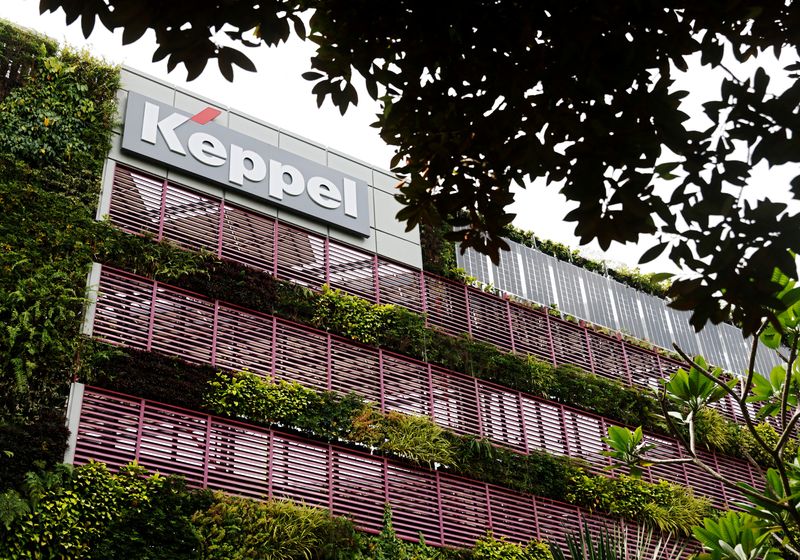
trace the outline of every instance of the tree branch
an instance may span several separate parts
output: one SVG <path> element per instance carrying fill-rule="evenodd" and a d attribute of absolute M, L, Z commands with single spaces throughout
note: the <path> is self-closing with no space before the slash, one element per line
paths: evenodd
<path fill-rule="evenodd" d="M 751 490 L 741 486 L 727 478 L 714 469 L 705 464 L 702 460 L 695 456 L 687 460 L 687 458 L 679 459 L 657 459 L 642 456 L 642 459 L 655 465 L 670 464 L 674 464 L 682 462 L 691 462 L 720 482 L 726 487 L 730 489 L 734 489 L 739 492 L 746 495 L 751 498 L 755 498 L 760 501 L 768 503 L 773 507 L 787 511 L 791 508 L 781 502 L 772 499 L 760 493 L 756 490 Z"/>
<path fill-rule="evenodd" d="M 797 423 L 800 418 L 800 408 L 796 409 L 788 423 L 781 434 L 779 440 L 776 444 L 775 448 L 779 451 L 782 458 L 782 454 L 784 448 L 792 434 Z"/>
<path fill-rule="evenodd" d="M 790 349 L 789 359 L 786 366 L 786 372 L 783 389 L 781 393 L 781 427 L 785 434 L 787 430 L 788 414 L 788 400 L 790 391 L 792 375 L 791 366 L 794 361 L 796 350 L 794 346 Z M 781 446 L 776 446 L 776 450 L 781 450 Z"/>
<path fill-rule="evenodd" d="M 768 324 L 765 320 L 755 334 L 754 333 L 746 375 L 746 381 L 743 385 L 741 398 L 742 400 L 746 399 L 752 389 L 753 377 L 755 373 L 755 360 L 758 348 L 758 340 Z"/>

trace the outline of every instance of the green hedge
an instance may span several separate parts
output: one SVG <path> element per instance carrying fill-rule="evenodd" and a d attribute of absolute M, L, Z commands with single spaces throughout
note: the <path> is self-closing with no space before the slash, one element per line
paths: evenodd
<path fill-rule="evenodd" d="M 217 369 L 199 364 L 187 364 L 177 359 L 154 352 L 125 348 L 109 347 L 98 342 L 92 353 L 87 354 L 83 368 L 88 374 L 80 379 L 88 383 L 95 383 L 115 391 L 194 410 L 202 410 L 209 384 L 217 374 Z"/>
<path fill-rule="evenodd" d="M 119 474 L 111 474 L 103 464 L 92 463 L 74 470 L 65 466 L 53 471 L 27 474 L 25 487 L 20 493 L 8 491 L 0 496 L 0 509 L 5 530 L 0 532 L 0 549 L 6 559 L 49 558 L 71 558 L 104 559 L 108 558 L 179 559 L 195 558 L 199 540 L 190 522 L 191 515 L 198 509 L 208 507 L 212 501 L 209 493 L 188 492 L 181 479 L 156 476 L 144 477 L 145 471 L 135 466 L 122 469 Z"/>
<path fill-rule="evenodd" d="M 701 524 L 705 517 L 715 516 L 709 500 L 696 498 L 691 489 L 662 481 L 654 484 L 623 475 L 616 478 L 582 475 L 571 480 L 565 499 L 571 503 L 593 510 L 630 519 L 645 519 L 652 528 L 668 532 L 681 532 L 691 534 L 690 527 Z"/>
<path fill-rule="evenodd" d="M 215 494 L 215 502 L 206 510 L 196 512 L 190 520 L 200 542 L 199 557 L 208 560 L 236 560 L 255 559 L 276 560 L 311 559 L 328 560 L 352 558 L 363 545 L 364 538 L 356 532 L 352 522 L 346 519 L 333 517 L 327 510 L 281 501 L 258 502 L 251 499 Z"/>
<path fill-rule="evenodd" d="M 124 234 L 107 223 L 94 221 L 103 166 L 110 144 L 112 125 L 116 117 L 116 94 L 119 83 L 119 69 L 68 49 L 58 51 L 54 42 L 0 21 L 0 63 L 12 59 L 29 68 L 19 80 L 0 80 L 0 205 L 4 212 L 0 224 L 0 391 L 0 423 L 3 427 L 0 436 L 0 489 L 19 484 L 22 473 L 35 462 L 61 460 L 64 449 L 63 417 L 53 411 L 62 411 L 71 381 L 91 345 L 79 336 L 80 318 L 85 299 L 86 277 L 92 262 L 126 252 L 133 267 L 152 272 L 197 270 L 197 255 Z M 50 435 L 36 431 L 49 425 Z"/>

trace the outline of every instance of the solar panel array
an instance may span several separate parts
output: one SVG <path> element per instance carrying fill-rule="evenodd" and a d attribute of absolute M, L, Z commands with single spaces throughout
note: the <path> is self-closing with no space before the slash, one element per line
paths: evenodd
<path fill-rule="evenodd" d="M 735 373 L 745 373 L 752 341 L 743 339 L 740 330 L 730 324 L 708 325 L 697 334 L 689 323 L 690 312 L 680 311 L 668 308 L 665 300 L 636 290 L 611 278 L 579 267 L 518 243 L 509 241 L 510 251 L 502 253 L 499 265 L 494 265 L 488 257 L 469 248 L 463 255 L 457 250 L 457 264 L 469 274 L 505 293 L 546 306 L 556 304 L 559 310 L 582 319 L 649 341 L 661 347 L 671 349 L 674 342 L 690 354 L 702 354 L 708 361 Z M 774 353 L 762 348 L 758 355 L 755 369 L 766 375 L 779 362 Z"/>

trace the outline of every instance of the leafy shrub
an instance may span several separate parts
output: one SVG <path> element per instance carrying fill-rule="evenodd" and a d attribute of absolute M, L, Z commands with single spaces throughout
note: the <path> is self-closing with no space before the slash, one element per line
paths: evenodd
<path fill-rule="evenodd" d="M 278 424 L 302 431 L 317 438 L 333 440 L 350 438 L 353 430 L 353 420 L 365 407 L 364 399 L 354 394 L 343 396 L 330 391 L 313 391 L 296 382 L 276 381 L 260 377 L 250 372 L 243 371 L 233 374 L 219 372 L 208 381 L 201 408 L 222 415 L 265 425 Z"/>
<path fill-rule="evenodd" d="M 617 478 L 583 475 L 573 479 L 566 498 L 570 503 L 630 519 L 643 521 L 660 530 L 690 534 L 692 526 L 699 524 L 711 511 L 711 505 L 708 499 L 695 497 L 691 489 L 661 481 L 655 484 L 646 483 L 642 480 L 622 475 Z"/>
<path fill-rule="evenodd" d="M 432 466 L 436 464 L 453 465 L 456 459 L 449 441 L 445 436 L 445 431 L 439 426 L 433 423 L 430 418 L 393 412 L 390 412 L 384 416 L 385 443 L 380 447 L 384 450 L 406 458 L 417 464 L 425 464 Z"/>
<path fill-rule="evenodd" d="M 244 371 L 231 375 L 220 373 L 208 383 L 208 392 L 205 398 L 206 406 L 215 413 L 234 418 L 240 418 L 259 423 L 281 423 L 285 425 L 293 426 L 312 402 L 318 400 L 315 392 L 304 387 L 299 383 L 280 380 L 274 381 L 262 378 L 250 372 Z"/>
<path fill-rule="evenodd" d="M 425 317 L 400 306 L 386 306 L 383 308 L 382 321 L 378 335 L 378 344 L 396 352 L 425 359 L 424 353 L 420 354 L 420 349 L 424 350 L 431 345 L 431 331 L 425 327 Z"/>
<path fill-rule="evenodd" d="M 34 165 L 79 169 L 86 168 L 99 172 L 110 145 L 109 134 L 116 109 L 115 98 L 119 83 L 118 68 L 100 64 L 84 54 L 64 49 L 57 55 L 38 58 L 35 70 L 22 85 L 12 90 L 0 104 L 0 152 L 8 154 Z"/>
<path fill-rule="evenodd" d="M 34 32 L 21 29 L 6 21 L 0 19 L 0 42 L 5 46 L 0 55 L 0 66 L 13 69 L 6 75 L 0 76 L 0 101 L 4 98 L 7 93 L 24 82 L 24 77 L 37 65 L 37 60 L 43 56 L 51 56 L 56 53 L 58 46 L 52 39 Z"/>
<path fill-rule="evenodd" d="M 474 366 L 475 361 L 472 357 L 474 340 L 466 334 L 459 337 L 454 337 L 433 327 L 428 338 L 428 343 L 423 349 L 423 360 L 438 364 L 449 369 L 474 375 L 475 370 Z"/>
<path fill-rule="evenodd" d="M 199 278 L 209 279 L 209 270 L 215 263 L 210 262 L 209 258 L 201 253 L 186 251 L 168 240 L 156 241 L 149 237 L 135 236 L 122 231 L 105 221 L 93 223 L 93 260 L 113 266 L 124 261 L 124 267 L 128 272 L 151 277 L 157 280 L 166 280 L 192 291 L 199 291 L 212 290 L 212 286 L 207 282 L 198 282 Z"/>
<path fill-rule="evenodd" d="M 702 544 L 706 551 L 696 556 L 697 560 L 720 560 L 734 558 L 773 560 L 780 560 L 784 558 L 773 546 L 775 542 L 772 537 L 770 529 L 764 526 L 757 517 L 744 512 L 738 512 L 728 511 L 716 519 L 708 518 L 704 520 L 703 527 L 694 527 L 694 535 Z"/>
<path fill-rule="evenodd" d="M 378 308 L 362 298 L 350 295 L 338 290 L 323 286 L 322 293 L 318 296 L 313 321 L 314 325 L 328 331 L 334 332 L 363 343 L 377 346 L 379 333 L 382 322 L 382 309 Z"/>
<path fill-rule="evenodd" d="M 525 545 L 509 542 L 502 538 L 496 539 L 493 535 L 489 534 L 476 541 L 472 554 L 473 560 L 553 560 L 553 556 L 548 545 L 542 542 L 536 541 L 532 541 Z"/>
<path fill-rule="evenodd" d="M 419 543 L 412 543 L 403 541 L 398 538 L 393 528 L 390 504 L 385 504 L 384 511 L 382 529 L 378 536 L 370 538 L 366 543 L 366 547 L 357 558 L 365 560 L 468 560 L 472 558 L 470 549 L 461 550 L 444 548 L 437 548 L 426 545 L 421 536 Z"/>
<path fill-rule="evenodd" d="M 119 474 L 110 474 L 104 464 L 91 463 L 75 469 L 63 466 L 53 471 L 27 474 L 24 491 L 15 498 L 26 502 L 26 508 L 17 507 L 17 514 L 5 519 L 7 531 L 0 533 L 0 550 L 4 550 L 5 558 L 105 558 L 182 559 L 194 558 L 198 543 L 189 518 L 195 508 L 206 508 L 210 502 L 204 493 L 187 493 L 183 480 L 155 475 L 145 478 L 143 469 L 133 466 L 122 468 Z M 8 503 L 9 495 L 1 499 Z"/>
<path fill-rule="evenodd" d="M 56 54 L 52 42 L 14 29 L 3 22 L 0 28 L 5 56 L 21 57 L 18 61 L 33 69 L 18 83 L 3 82 L 0 106 L 0 204 L 4 213 L 0 229 L 0 351 L 0 391 L 5 396 L 0 403 L 0 418 L 23 424 L 33 421 L 44 411 L 62 406 L 70 378 L 77 349 L 78 321 L 83 303 L 86 272 L 92 260 L 93 210 L 100 184 L 100 174 L 110 142 L 111 126 L 116 109 L 118 70 L 67 49 Z"/>
<path fill-rule="evenodd" d="M 0 382 L 4 397 L 0 406 L 0 412 L 5 418 L 34 417 L 42 411 L 59 406 L 69 380 L 78 331 L 78 321 L 83 303 L 83 290 L 76 285 L 74 277 L 53 265 L 43 265 L 28 277 L 16 278 L 13 285 L 0 290 L 0 324 L 5 325 L 0 331 L 0 368 L 3 372 Z"/>
<path fill-rule="evenodd" d="M 122 468 L 118 474 L 111 476 L 119 483 L 119 489 L 115 488 L 118 500 L 110 521 L 105 527 L 96 543 L 92 546 L 88 557 L 97 560 L 112 558 L 163 559 L 187 560 L 196 558 L 199 545 L 197 534 L 191 523 L 191 517 L 195 511 L 204 510 L 212 504 L 211 493 L 204 491 L 188 491 L 183 479 L 175 477 L 162 477 L 157 474 L 149 475 L 143 468 L 130 465 Z M 97 487 L 90 483 L 85 486 L 85 492 L 93 492 Z"/>
<path fill-rule="evenodd" d="M 489 440 L 479 440 L 472 437 L 453 435 L 454 445 L 454 454 L 458 461 L 454 470 L 463 476 L 505 486 L 519 491 L 556 499 L 563 500 L 569 489 L 571 480 L 585 472 L 581 462 L 565 456 L 557 456 L 542 452 L 533 451 L 526 456 L 512 450 L 494 445 Z"/>
<path fill-rule="evenodd" d="M 760 464 L 769 467 L 774 465 L 774 460 L 756 441 L 750 432 L 746 428 L 741 427 L 738 434 L 738 442 L 744 452 L 749 455 Z M 779 435 L 776 429 L 766 421 L 755 425 L 755 429 L 762 441 L 774 449 L 779 439 Z M 798 442 L 795 438 L 790 438 L 784 450 L 785 456 L 794 457 L 798 455 Z"/>
<path fill-rule="evenodd" d="M 592 530 L 585 521 L 581 530 L 566 535 L 564 545 L 551 542 L 551 550 L 555 560 L 579 559 L 598 560 L 676 560 L 683 559 L 688 540 L 671 540 L 669 536 L 649 528 L 639 527 L 635 538 L 630 538 L 625 523 L 614 523 L 609 527 L 606 523 L 600 531 Z"/>
<path fill-rule="evenodd" d="M 215 502 L 208 510 L 196 512 L 191 519 L 200 539 L 201 557 L 205 560 L 259 560 L 332 560 L 343 557 L 359 547 L 361 538 L 350 521 L 343 518 L 335 518 L 326 510 L 296 504 L 289 501 L 272 501 L 260 502 L 244 498 L 223 495 L 218 493 L 215 497 Z"/>
<path fill-rule="evenodd" d="M 364 443 L 404 458 L 416 464 L 432 466 L 436 464 L 453 465 L 456 457 L 451 443 L 444 429 L 432 422 L 430 418 L 391 412 L 384 415 L 367 404 L 352 421 L 353 428 L 350 437 L 355 441 Z"/>
<path fill-rule="evenodd" d="M 343 396 L 331 391 L 316 392 L 314 398 L 309 399 L 309 405 L 296 416 L 296 427 L 300 427 L 319 438 L 333 440 L 347 439 L 352 429 L 353 418 L 364 408 L 364 400 L 354 392 Z"/>
<path fill-rule="evenodd" d="M 323 286 L 322 292 L 317 296 L 315 310 L 312 323 L 316 326 L 365 344 L 380 345 L 386 332 L 396 334 L 397 329 L 403 327 L 410 331 L 408 324 L 411 323 L 413 329 L 419 331 L 425 325 L 420 319 L 404 310 L 400 313 L 395 306 L 390 304 L 375 305 L 359 297 L 347 294 L 339 290 Z"/>
<path fill-rule="evenodd" d="M 518 389 L 536 395 L 547 396 L 558 379 L 555 368 L 550 364 L 538 360 L 530 356 L 521 356 L 509 353 L 501 353 L 491 346 L 492 352 L 485 352 L 488 356 L 483 364 L 474 363 L 475 352 L 471 353 L 475 376 L 506 386 L 513 386 Z"/>
<path fill-rule="evenodd" d="M 202 262 L 202 267 L 195 272 L 179 277 L 173 282 L 180 287 L 197 293 L 201 293 L 215 299 L 229 299 L 229 294 L 234 293 L 238 294 L 237 304 L 270 313 L 274 313 L 274 307 L 279 282 L 272 276 L 227 260 L 222 260 L 206 255 Z M 127 258 L 124 254 L 119 256 L 120 260 Z"/>
<path fill-rule="evenodd" d="M 694 416 L 695 428 L 697 440 L 708 448 L 720 450 L 730 454 L 734 454 L 738 452 L 736 441 L 738 437 L 738 427 L 725 419 L 719 411 L 708 407 L 704 407 Z"/>
<path fill-rule="evenodd" d="M 275 313 L 280 316 L 293 321 L 310 324 L 315 312 L 317 293 L 304 287 L 298 285 L 291 282 L 279 282 L 276 291 Z"/>

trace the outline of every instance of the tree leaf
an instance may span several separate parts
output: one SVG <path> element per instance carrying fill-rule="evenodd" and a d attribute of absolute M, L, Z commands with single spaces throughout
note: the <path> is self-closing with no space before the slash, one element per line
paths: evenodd
<path fill-rule="evenodd" d="M 644 264 L 652 261 L 662 254 L 668 246 L 668 242 L 663 242 L 654 246 L 649 249 L 641 256 L 639 260 L 639 264 Z"/>

